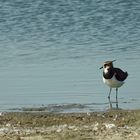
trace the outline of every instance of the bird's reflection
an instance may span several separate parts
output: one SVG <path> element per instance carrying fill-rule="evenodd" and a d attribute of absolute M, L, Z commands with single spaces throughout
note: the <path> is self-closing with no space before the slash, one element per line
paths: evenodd
<path fill-rule="evenodd" d="M 119 109 L 118 102 L 118 98 L 116 96 L 116 100 L 115 104 L 116 102 L 116 107 L 113 108 L 112 104 L 112 100 L 111 102 L 110 98 L 108 98 L 109 104 L 110 109 Z"/>

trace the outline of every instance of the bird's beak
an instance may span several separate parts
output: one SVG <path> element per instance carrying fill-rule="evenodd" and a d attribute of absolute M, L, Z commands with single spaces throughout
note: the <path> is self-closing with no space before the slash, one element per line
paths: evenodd
<path fill-rule="evenodd" d="M 102 67 L 104 66 L 100 67 L 100 69 L 104 68 Z"/>
<path fill-rule="evenodd" d="M 112 62 L 116 61 L 117 60 L 113 60 Z"/>

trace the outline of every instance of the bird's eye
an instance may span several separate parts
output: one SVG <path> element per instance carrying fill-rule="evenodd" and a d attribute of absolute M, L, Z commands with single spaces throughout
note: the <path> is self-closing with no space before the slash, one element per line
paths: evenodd
<path fill-rule="evenodd" d="M 105 64 L 104 63 L 104 67 L 107 67 L 109 65 Z"/>

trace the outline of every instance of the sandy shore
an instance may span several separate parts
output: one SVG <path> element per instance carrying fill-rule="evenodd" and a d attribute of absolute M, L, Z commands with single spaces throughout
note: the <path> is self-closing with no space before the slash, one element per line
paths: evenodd
<path fill-rule="evenodd" d="M 8 113 L 4 113 L 0 114 L 0 140 L 103 140 L 101 139 L 107 140 L 111 139 L 112 140 L 125 140 L 123 139 L 132 140 L 139 140 L 140 138 L 140 110 L 116 110 L 112 111 L 96 113 L 73 113 L 63 114 L 36 112 L 30 112 Z"/>

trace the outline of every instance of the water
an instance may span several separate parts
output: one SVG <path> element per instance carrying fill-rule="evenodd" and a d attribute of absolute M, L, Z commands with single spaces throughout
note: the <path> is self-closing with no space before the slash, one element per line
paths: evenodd
<path fill-rule="evenodd" d="M 102 71 L 98 70 L 104 61 L 109 60 L 117 59 L 114 65 L 128 71 L 129 75 L 125 85 L 119 89 L 119 107 L 123 109 L 140 109 L 140 89 L 139 82 L 140 76 L 139 72 L 140 66 L 140 14 L 140 1 L 136 0 L 131 1 L 117 0 L 92 0 L 40 0 L 36 1 L 30 0 L 5 0 L 0 2 L 0 97 L 0 111 L 7 111 L 13 108 L 31 107 L 50 106 L 67 111 L 86 111 L 98 111 L 108 109 L 108 99 L 107 99 L 109 88 L 102 83 Z M 115 94 L 112 93 L 111 100 L 115 102 Z M 86 107 L 81 108 L 82 105 Z"/>

